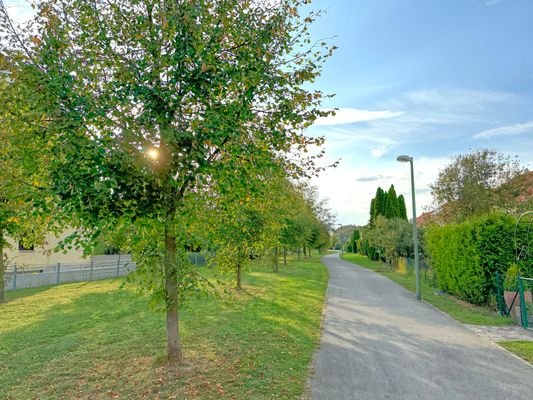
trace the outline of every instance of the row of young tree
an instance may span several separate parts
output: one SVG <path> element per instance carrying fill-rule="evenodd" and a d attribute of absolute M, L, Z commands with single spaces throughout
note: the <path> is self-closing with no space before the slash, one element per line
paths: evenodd
<path fill-rule="evenodd" d="M 232 0 L 225 1 L 99 0 L 43 0 L 36 4 L 36 16 L 27 25 L 17 26 L 0 0 L 0 60 L 2 100 L 0 108 L 2 178 L 0 182 L 0 247 L 5 244 L 3 236 L 36 236 L 28 239 L 37 244 L 40 229 L 61 231 L 67 225 L 77 230 L 63 243 L 63 247 L 82 246 L 89 254 L 99 236 L 104 234 L 121 248 L 131 250 L 138 263 L 134 281 L 166 312 L 168 359 L 182 359 L 178 311 L 197 291 L 210 285 L 188 264 L 185 249 L 206 240 L 215 251 L 218 266 L 242 271 L 251 254 L 266 248 L 324 247 L 330 220 L 321 213 L 324 204 L 316 200 L 316 192 L 289 183 L 320 173 L 319 160 L 323 153 L 310 151 L 322 146 L 324 138 L 306 136 L 305 129 L 317 118 L 329 115 L 321 109 L 322 91 L 308 89 L 334 49 L 326 43 L 310 44 L 309 27 L 318 13 L 303 10 L 310 2 L 302 0 L 263 2 Z"/>

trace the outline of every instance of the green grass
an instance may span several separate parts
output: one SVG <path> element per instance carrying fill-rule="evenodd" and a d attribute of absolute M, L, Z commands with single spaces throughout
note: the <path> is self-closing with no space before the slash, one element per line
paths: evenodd
<path fill-rule="evenodd" d="M 222 299 L 210 297 L 194 300 L 190 311 L 183 311 L 180 320 L 185 362 L 178 366 L 165 363 L 166 346 L 164 316 L 147 309 L 147 299 L 138 296 L 132 288 L 119 288 L 121 281 L 117 280 L 70 284 L 8 293 L 8 302 L 0 306 L 0 399 L 69 399 L 74 398 L 97 399 L 121 398 L 128 399 L 296 399 L 303 393 L 311 357 L 319 341 L 321 318 L 328 274 L 317 256 L 310 260 L 292 261 L 278 273 L 273 273 L 269 267 L 256 266 L 244 278 L 244 290 Z"/>
<path fill-rule="evenodd" d="M 473 305 L 458 299 L 450 295 L 443 293 L 438 289 L 430 286 L 424 279 L 421 279 L 421 291 L 423 299 L 449 315 L 461 323 L 477 325 L 502 326 L 514 324 L 514 321 L 510 318 L 501 317 L 491 310 L 487 308 Z M 414 293 L 416 286 L 414 274 L 408 274 L 395 272 L 391 272 L 388 266 L 384 263 L 373 261 L 362 255 L 350 253 L 345 253 L 343 259 L 380 273 Z"/>
<path fill-rule="evenodd" d="M 498 344 L 517 355 L 527 361 L 533 364 L 533 341 L 501 341 L 503 342 L 498 342 Z"/>

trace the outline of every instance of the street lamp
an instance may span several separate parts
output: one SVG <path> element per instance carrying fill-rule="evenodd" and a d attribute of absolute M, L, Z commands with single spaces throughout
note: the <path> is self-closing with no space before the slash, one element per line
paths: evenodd
<path fill-rule="evenodd" d="M 409 162 L 411 170 L 411 189 L 412 193 L 413 225 L 413 239 L 414 243 L 415 263 L 416 290 L 416 296 L 418 300 L 421 300 L 420 274 L 419 260 L 418 245 L 418 239 L 416 223 L 416 216 L 415 193 L 414 177 L 413 164 L 413 158 L 407 155 L 401 155 L 397 157 L 397 161 L 402 162 Z"/>

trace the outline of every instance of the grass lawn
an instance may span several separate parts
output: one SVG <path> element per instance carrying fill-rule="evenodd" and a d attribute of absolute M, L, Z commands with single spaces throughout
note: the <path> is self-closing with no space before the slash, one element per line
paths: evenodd
<path fill-rule="evenodd" d="M 448 314 L 461 323 L 477 325 L 490 325 L 494 326 L 511 325 L 515 322 L 510 318 L 505 318 L 486 308 L 473 305 L 446 294 L 440 293 L 438 289 L 431 286 L 421 278 L 421 288 L 422 298 L 429 303 Z M 391 272 L 386 264 L 379 262 L 373 261 L 362 255 L 350 253 L 345 253 L 343 259 L 361 266 L 378 272 L 401 285 L 414 293 L 416 286 L 414 274 L 408 274 L 395 272 Z"/>
<path fill-rule="evenodd" d="M 529 341 L 501 341 L 503 342 L 498 342 L 498 344 L 517 355 L 524 359 L 533 365 L 533 342 Z"/>
<path fill-rule="evenodd" d="M 166 345 L 164 315 L 147 310 L 147 299 L 138 296 L 131 287 L 120 289 L 120 280 L 90 282 L 8 292 L 8 302 L 0 305 L 0 399 L 113 399 L 297 399 L 303 392 L 311 358 L 319 339 L 321 318 L 327 282 L 327 272 L 318 255 L 310 260 L 292 261 L 278 273 L 273 273 L 269 267 L 257 266 L 243 277 L 244 291 L 223 299 L 208 297 L 192 301 L 192 311 L 183 310 L 180 321 L 185 361 L 180 367 L 165 363 Z"/>

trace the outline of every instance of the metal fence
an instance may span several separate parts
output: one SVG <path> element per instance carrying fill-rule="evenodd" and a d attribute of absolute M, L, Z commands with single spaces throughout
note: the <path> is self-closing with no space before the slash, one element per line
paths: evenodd
<path fill-rule="evenodd" d="M 129 254 L 122 254 L 118 255 L 105 255 L 93 256 L 85 262 L 79 263 L 58 263 L 53 265 L 15 264 L 8 267 L 5 273 L 4 289 L 8 290 L 13 290 L 72 282 L 90 281 L 103 279 L 107 279 L 124 276 L 135 269 L 136 265 Z M 189 253 L 188 256 L 192 264 L 202 266 L 206 264 L 206 256 L 201 253 Z"/>
<path fill-rule="evenodd" d="M 15 290 L 23 288 L 28 288 L 72 282 L 87 281 L 112 278 L 126 275 L 136 267 L 135 263 L 131 261 L 131 256 L 127 254 L 113 255 L 93 256 L 85 262 L 81 263 L 59 263 L 51 265 L 14 264 L 6 269 L 4 286 L 6 290 Z"/>
<path fill-rule="evenodd" d="M 506 289 L 501 276 L 497 271 L 495 275 L 496 293 L 496 301 L 500 315 L 506 316 L 510 316 L 516 320 L 516 322 L 525 328 L 533 327 L 533 278 L 529 278 L 517 276 L 515 286 Z"/>

